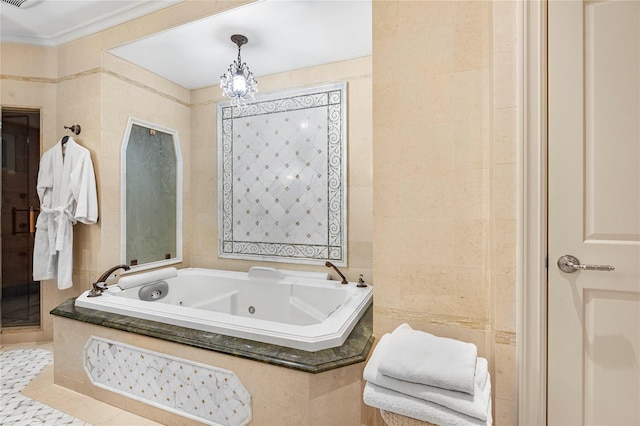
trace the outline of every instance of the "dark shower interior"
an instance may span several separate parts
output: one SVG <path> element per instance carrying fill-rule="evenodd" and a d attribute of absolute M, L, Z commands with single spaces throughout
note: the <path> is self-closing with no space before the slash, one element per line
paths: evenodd
<path fill-rule="evenodd" d="M 40 112 L 36 110 L 12 109 L 2 108 L 2 209 L 1 213 L 2 251 L 2 278 L 0 318 L 0 326 L 4 329 L 14 327 L 40 326 L 40 282 L 32 280 L 32 265 L 35 223 L 39 207 L 39 201 L 36 188 L 40 151 Z"/>

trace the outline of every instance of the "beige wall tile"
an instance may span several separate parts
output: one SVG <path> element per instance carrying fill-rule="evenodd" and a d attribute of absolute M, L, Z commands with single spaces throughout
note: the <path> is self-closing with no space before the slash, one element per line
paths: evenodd
<path fill-rule="evenodd" d="M 7 43 L 5 42 L 1 44 L 0 55 L 0 63 L 1 61 L 0 73 L 5 76 L 9 76 L 26 78 L 57 79 L 57 52 L 55 47 L 45 47 L 14 43 Z M 4 106 L 6 98 L 3 95 L 2 101 Z"/>
<path fill-rule="evenodd" d="M 498 164 L 493 169 L 493 206 L 492 210 L 494 219 L 510 219 L 512 220 L 516 218 L 516 168 L 515 164 Z"/>
<path fill-rule="evenodd" d="M 401 214 L 428 218 L 432 220 L 450 221 L 454 195 L 451 191 L 457 189 L 448 178 L 452 176 L 453 172 L 442 172 L 442 173 L 424 177 L 423 179 L 416 178 L 415 184 L 411 185 L 406 184 L 411 180 L 408 177 L 404 178 L 405 185 L 396 185 L 400 198 L 397 206 Z"/>
<path fill-rule="evenodd" d="M 389 38 L 397 38 L 399 31 L 405 32 L 402 23 L 401 25 L 400 8 L 400 2 L 394 1 L 389 1 L 387 2 L 379 2 L 372 10 L 372 19 L 376 24 L 375 29 L 372 33 L 372 37 L 374 41 L 379 42 Z"/>
<path fill-rule="evenodd" d="M 395 35 L 397 37 L 408 34 L 416 34 L 421 37 L 429 32 L 433 27 L 446 27 L 455 26 L 460 14 L 464 9 L 467 2 L 408 2 L 398 1 L 398 18 L 401 25 Z M 406 46 L 405 49 L 411 50 L 411 46 Z M 386 19 L 379 19 L 383 22 Z"/>
<path fill-rule="evenodd" d="M 372 233 L 372 222 L 373 218 L 372 203 L 372 186 L 367 187 L 351 187 L 348 193 L 348 211 L 356 213 L 351 216 L 348 225 L 348 232 L 349 240 L 362 241 L 370 241 Z"/>
<path fill-rule="evenodd" d="M 488 118 L 483 119 L 468 120 L 450 123 L 452 130 L 449 135 L 449 142 L 453 143 L 454 149 L 455 166 L 459 169 L 476 169 L 489 167 L 490 141 L 490 122 Z"/>
<path fill-rule="evenodd" d="M 514 51 L 518 48 L 517 41 L 518 19 L 517 12 L 518 2 L 510 0 L 508 1 L 496 1 L 492 2 L 493 10 L 493 44 L 494 52 L 499 52 Z"/>
<path fill-rule="evenodd" d="M 515 274 L 516 266 L 516 220 L 507 220 L 495 219 L 492 224 L 493 250 L 492 256 L 493 262 L 493 267 L 492 271 L 496 274 L 508 275 Z"/>
<path fill-rule="evenodd" d="M 496 344 L 495 349 L 495 373 L 493 379 L 493 389 L 492 393 L 496 398 L 514 401 L 517 399 L 516 384 L 516 349 L 515 345 L 500 344 Z"/>
<path fill-rule="evenodd" d="M 489 219 L 489 214 L 490 186 L 488 169 L 464 169 L 462 170 L 455 170 L 447 173 L 449 194 L 451 198 L 451 204 L 453 211 L 453 217 L 456 219 Z"/>
<path fill-rule="evenodd" d="M 488 238 L 489 234 L 489 226 L 488 221 L 480 219 L 460 219 L 454 221 L 453 240 L 453 255 L 450 260 L 456 265 L 460 267 L 466 267 L 485 268 L 488 266 L 489 252 Z"/>
<path fill-rule="evenodd" d="M 491 22 L 492 4 L 487 1 L 468 1 L 464 2 L 452 2 L 455 4 L 450 6 L 454 11 L 456 17 L 454 27 L 455 31 L 453 48 L 455 65 L 455 71 L 461 71 L 484 68 L 489 66 L 491 60 L 492 44 L 492 34 L 491 27 L 486 24 Z"/>
<path fill-rule="evenodd" d="M 494 421 L 494 425 L 499 426 L 503 426 L 514 425 L 518 424 L 517 408 L 517 404 L 515 400 L 511 400 L 498 398 L 494 398 L 493 403 Z"/>
<path fill-rule="evenodd" d="M 494 308 L 495 313 L 494 318 L 495 322 L 494 326 L 495 330 L 515 332 L 517 328 L 516 325 L 516 283 L 515 276 L 511 275 L 493 275 L 492 278 L 495 291 Z"/>
<path fill-rule="evenodd" d="M 496 52 L 494 55 L 494 107 L 499 108 L 516 107 L 518 102 L 517 85 L 517 51 L 510 51 Z"/>
<path fill-rule="evenodd" d="M 326 426 L 332 425 L 337 426 L 360 424 L 361 419 L 361 398 L 353 398 L 353 395 L 361 395 L 362 389 L 362 377 L 364 365 L 360 363 L 310 377 L 310 396 L 309 425 Z"/>
<path fill-rule="evenodd" d="M 394 279 L 397 285 L 391 286 L 376 287 L 376 296 L 382 298 L 384 306 L 400 311 L 422 313 L 458 317 L 466 319 L 471 319 L 484 322 L 488 317 L 488 309 L 485 280 L 482 268 L 472 268 L 433 266 L 417 263 L 407 264 L 401 263 L 394 272 Z"/>
<path fill-rule="evenodd" d="M 515 164 L 516 160 L 517 126 L 517 119 L 518 107 L 508 107 L 506 108 L 498 108 L 494 109 L 494 164 Z"/>

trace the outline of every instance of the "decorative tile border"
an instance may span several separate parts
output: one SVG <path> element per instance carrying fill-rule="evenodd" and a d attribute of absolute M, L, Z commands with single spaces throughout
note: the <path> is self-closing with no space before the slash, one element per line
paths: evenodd
<path fill-rule="evenodd" d="M 218 146 L 219 218 L 219 256 L 227 258 L 318 264 L 330 260 L 338 265 L 346 266 L 346 82 L 303 90 L 283 92 L 263 97 L 241 109 L 233 108 L 229 102 L 218 103 Z"/>
<path fill-rule="evenodd" d="M 125 76 L 115 71 L 105 68 L 100 67 L 73 74 L 58 78 L 39 77 L 19 76 L 14 75 L 0 74 L 0 80 L 19 81 L 33 83 L 44 83 L 57 84 L 63 81 L 68 81 L 100 73 L 119 79 L 126 83 L 136 86 L 141 89 L 162 97 L 187 107 L 194 106 L 192 104 L 141 82 Z"/>
<path fill-rule="evenodd" d="M 243 425 L 250 422 L 252 414 L 251 397 L 234 372 L 109 340 L 93 336 L 86 344 L 84 350 L 84 366 L 87 374 L 94 385 L 170 412 L 212 425 Z"/>
<path fill-rule="evenodd" d="M 426 312 L 405 311 L 399 309 L 375 306 L 374 311 L 376 314 L 393 318 L 400 318 L 406 321 L 426 322 L 435 325 L 460 327 L 475 330 L 479 330 L 487 332 L 491 331 L 490 323 L 487 319 L 472 318 L 448 315 L 426 313 Z"/>

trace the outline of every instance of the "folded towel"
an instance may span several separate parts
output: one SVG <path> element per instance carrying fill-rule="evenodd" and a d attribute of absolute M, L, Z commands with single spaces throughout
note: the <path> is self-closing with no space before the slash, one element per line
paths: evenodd
<path fill-rule="evenodd" d="M 373 407 L 392 412 L 416 419 L 421 420 L 441 426 L 492 426 L 491 403 L 489 402 L 486 421 L 481 420 L 474 417 L 470 417 L 434 403 L 412 397 L 366 382 L 363 397 L 365 404 Z"/>
<path fill-rule="evenodd" d="M 491 390 L 491 386 L 488 378 L 488 364 L 486 359 L 478 357 L 476 364 L 474 391 L 473 395 L 432 386 L 399 380 L 381 373 L 378 368 L 382 357 L 391 341 L 389 334 L 384 334 L 374 350 L 364 370 L 364 379 L 376 385 L 411 396 L 438 404 L 456 411 L 481 420 L 486 420 L 487 413 Z"/>
<path fill-rule="evenodd" d="M 390 343 L 386 346 L 384 356 L 380 358 L 379 371 L 383 374 L 401 380 L 433 386 L 451 390 L 473 394 L 474 390 L 477 353 L 477 347 L 473 344 L 453 339 L 438 337 L 428 333 L 412 329 L 409 325 L 403 324 L 390 334 Z"/>

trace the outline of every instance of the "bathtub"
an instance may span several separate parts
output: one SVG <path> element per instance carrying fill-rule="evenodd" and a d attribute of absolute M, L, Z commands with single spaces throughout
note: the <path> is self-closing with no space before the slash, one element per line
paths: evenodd
<path fill-rule="evenodd" d="M 322 274 L 278 270 L 273 268 L 253 267 L 247 273 L 212 269 L 190 268 L 177 270 L 172 268 L 121 277 L 117 285 L 110 286 L 100 297 L 88 297 L 88 290 L 75 300 L 76 307 L 93 309 L 205 331 L 308 351 L 316 351 L 341 346 L 373 300 L 373 287 L 358 288 L 354 282 L 344 285 L 337 281 L 318 279 Z"/>

